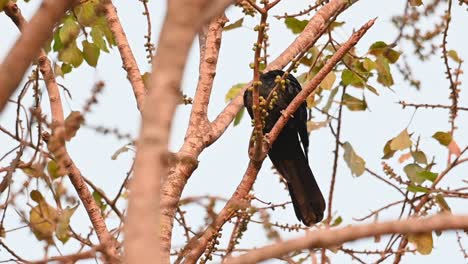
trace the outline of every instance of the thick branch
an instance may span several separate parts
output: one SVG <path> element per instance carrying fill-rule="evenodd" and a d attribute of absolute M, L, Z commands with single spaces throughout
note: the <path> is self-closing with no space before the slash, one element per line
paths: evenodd
<path fill-rule="evenodd" d="M 198 155 L 208 144 L 210 140 L 211 128 L 208 121 L 207 114 L 208 106 L 214 79 L 216 72 L 216 68 L 219 52 L 223 27 L 226 22 L 226 18 L 223 14 L 221 17 L 213 19 L 211 23 L 203 29 L 204 32 L 199 33 L 200 37 L 200 74 L 187 130 L 184 143 L 176 156 L 177 161 L 170 172 L 167 180 L 163 186 L 161 198 L 161 226 L 164 231 L 161 235 L 161 246 L 165 252 L 169 252 L 171 247 L 171 240 L 173 221 L 176 208 L 184 186 L 189 177 L 198 164 L 197 159 Z"/>
<path fill-rule="evenodd" d="M 351 226 L 338 229 L 321 230 L 312 232 L 304 237 L 290 240 L 267 246 L 259 249 L 253 250 L 246 254 L 239 257 L 229 259 L 226 263 L 233 264 L 240 264 L 255 263 L 272 258 L 283 256 L 291 252 L 304 249 L 327 247 L 334 246 L 364 238 L 390 234 L 409 234 L 458 229 L 468 229 L 468 216 L 457 216 L 449 214 L 445 214 L 423 219 L 421 218 L 370 224 L 358 226 Z"/>
<path fill-rule="evenodd" d="M 298 108 L 306 99 L 318 86 L 326 76 L 344 56 L 363 36 L 367 31 L 374 23 L 375 19 L 368 22 L 364 25 L 349 38 L 336 52 L 325 64 L 320 70 L 313 78 L 313 79 L 305 84 L 302 90 L 293 100 L 283 112 L 283 115 L 279 119 L 275 125 L 267 136 L 268 140 L 272 141 L 277 138 L 277 137 L 291 116 L 295 113 Z"/>
<path fill-rule="evenodd" d="M 304 51 L 315 40 L 320 36 L 322 31 L 330 20 L 356 1 L 331 0 L 331 1 L 322 7 L 311 19 L 301 34 L 280 55 L 265 68 L 264 72 L 283 68 L 294 58 L 300 53 Z M 224 132 L 233 120 L 236 115 L 243 106 L 243 94 L 247 86 L 246 86 L 226 107 L 216 118 L 212 123 L 213 129 L 215 132 L 212 136 L 213 142 L 219 138 Z"/>
<path fill-rule="evenodd" d="M 128 80 L 129 80 L 132 86 L 133 90 L 137 103 L 137 107 L 141 110 L 144 102 L 145 94 L 145 87 L 140 70 L 134 56 L 129 44 L 125 33 L 118 17 L 117 12 L 115 7 L 110 0 L 105 4 L 106 18 L 110 28 L 115 38 L 122 60 L 124 69 L 127 73 Z"/>
<path fill-rule="evenodd" d="M 208 243 L 230 217 L 236 208 L 233 207 L 233 204 L 237 204 L 244 199 L 252 187 L 254 183 L 262 162 L 266 154 L 265 154 L 259 162 L 251 161 L 243 178 L 236 191 L 214 221 L 203 233 L 199 238 L 195 237 L 186 247 L 185 251 L 189 251 L 187 255 L 185 263 L 189 264 L 194 263 L 201 255 L 205 249 Z M 302 91 L 297 95 L 286 109 L 269 134 L 265 135 L 268 139 L 268 144 L 265 144 L 263 153 L 267 153 L 270 146 L 275 141 L 281 130 L 292 115 L 297 109 L 318 86 L 325 77 L 344 56 L 361 38 L 373 24 L 375 20 L 372 20 L 367 23 L 359 30 L 353 34 L 327 62 L 321 70 L 316 74 L 312 80 L 306 83 Z"/>
<path fill-rule="evenodd" d="M 146 98 L 147 102 L 143 108 L 142 126 L 138 143 L 138 150 L 135 163 L 135 174 L 131 187 L 132 194 L 129 203 L 129 208 L 127 222 L 125 226 L 126 238 L 125 242 L 126 258 L 126 263 L 152 262 L 159 259 L 163 263 L 169 263 L 169 249 L 163 247 L 159 250 L 148 250 L 148 248 L 159 248 L 159 234 L 166 235 L 168 226 L 163 222 L 160 227 L 159 220 L 160 179 L 167 174 L 169 153 L 168 146 L 169 132 L 175 109 L 180 97 L 180 84 L 185 64 L 191 44 L 196 33 L 201 27 L 205 19 L 202 15 L 205 11 L 210 10 L 211 1 L 205 0 L 181 0 L 177 1 L 168 1 L 168 9 L 158 43 L 158 47 L 155 55 L 151 80 L 151 87 Z M 224 10 L 217 10 L 212 13 L 219 13 Z M 163 198 L 161 207 L 165 207 Z M 163 190 L 163 195 L 167 194 Z"/>
<path fill-rule="evenodd" d="M 0 111 L 2 111 L 6 104 L 9 97 L 13 94 L 31 63 L 37 56 L 42 46 L 50 37 L 54 26 L 64 15 L 66 11 L 78 3 L 78 0 L 57 1 L 51 0 L 45 0 L 31 20 L 31 22 L 24 27 L 23 32 L 14 45 L 0 66 Z"/>
<path fill-rule="evenodd" d="M 49 149 L 53 154 L 58 164 L 67 171 L 69 178 L 73 185 L 89 216 L 100 242 L 105 245 L 109 245 L 108 252 L 109 256 L 116 257 L 116 252 L 113 243 L 113 239 L 108 231 L 100 210 L 88 189 L 84 181 L 81 173 L 72 160 L 67 152 L 64 140 L 64 116 L 59 88 L 56 81 L 50 62 L 44 50 L 40 49 L 38 60 L 39 68 L 45 82 L 47 88 L 51 110 L 52 118 L 52 137 L 48 139 L 50 144 L 48 144 Z M 6 14 L 11 18 L 21 31 L 29 27 L 16 4 L 10 2 L 5 7 Z"/>

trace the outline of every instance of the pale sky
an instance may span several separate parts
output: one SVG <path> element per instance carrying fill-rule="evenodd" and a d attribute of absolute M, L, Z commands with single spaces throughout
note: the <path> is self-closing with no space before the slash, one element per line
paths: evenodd
<path fill-rule="evenodd" d="M 417 91 L 395 74 L 395 84 L 391 90 L 376 84 L 380 97 L 365 92 L 370 111 L 362 112 L 344 111 L 342 141 L 350 141 L 357 153 L 365 159 L 368 167 L 381 174 L 381 159 L 384 143 L 407 127 L 414 137 L 421 136 L 421 146 L 426 152 L 436 156 L 436 171 L 443 169 L 446 162 L 446 150 L 430 137 L 434 132 L 449 130 L 448 111 L 442 110 L 402 110 L 397 101 L 402 100 L 418 103 L 449 104 L 448 82 L 444 77 L 440 56 L 440 52 L 429 61 L 421 63 L 408 52 L 415 74 L 422 82 L 422 91 Z M 130 85 L 122 68 L 116 47 L 108 54 L 102 54 L 97 69 L 84 65 L 59 81 L 67 86 L 73 96 L 73 100 L 65 99 L 64 110 L 80 110 L 94 83 L 99 80 L 104 80 L 106 85 L 98 105 L 86 119 L 87 124 L 114 127 L 137 136 L 139 128 L 139 116 Z M 200 164 L 184 190 L 183 197 L 199 195 L 215 195 L 230 197 L 240 180 L 248 163 L 247 148 L 250 131 L 250 121 L 246 115 L 239 126 L 229 128 L 223 136 L 199 157 Z M 110 159 L 111 155 L 127 142 L 96 134 L 92 129 L 82 128 L 76 137 L 69 145 L 71 155 L 85 176 L 104 189 L 111 197 L 116 193 L 130 165 L 133 154 L 124 152 L 116 161 Z M 256 40 L 252 28 L 258 20 L 247 17 L 242 28 L 224 33 L 220 57 L 208 116 L 213 119 L 225 105 L 224 96 L 232 85 L 250 80 L 252 75 L 249 65 L 253 58 L 252 43 Z M 343 216 L 344 225 L 355 223 L 352 219 L 364 216 L 372 210 L 400 198 L 398 193 L 367 174 L 355 179 L 340 157 L 333 209 L 336 215 Z M 345 25 L 333 33 L 337 41 L 345 41 L 352 31 L 374 17 L 379 17 L 375 25 L 357 46 L 358 54 L 363 54 L 373 42 L 382 40 L 391 43 L 397 35 L 391 23 L 391 15 L 401 13 L 404 7 L 404 0 L 383 1 L 361 0 L 339 17 L 337 21 L 346 21 Z M 323 194 L 328 197 L 334 145 L 334 139 L 327 128 L 311 133 L 309 160 Z M 146 63 L 144 47 L 146 27 L 141 4 L 135 0 L 130 9 L 125 1 L 115 1 L 119 15 L 142 72 L 150 70 L 150 66 Z M 457 246 L 455 235 L 451 232 L 439 237 L 434 236 L 434 251 L 428 256 L 406 254 L 403 263 L 423 262 L 438 263 L 445 261 L 452 263 L 464 263 L 464 259 Z M 266 161 L 254 187 L 256 196 L 263 200 L 278 203 L 289 201 L 289 196 L 270 169 L 271 163 Z M 29 260 L 42 259 L 43 248 L 30 233 L 29 228 L 7 234 L 6 243 L 17 251 L 19 255 Z M 462 59 L 468 60 L 468 38 L 462 26 L 467 17 L 465 8 L 453 5 L 452 26 L 448 37 L 450 49 L 457 50 Z M 275 18 L 270 18 L 270 56 L 274 59 L 295 37 Z M 193 97 L 198 77 L 198 40 L 196 40 L 187 63 L 182 88 L 186 94 Z M 183 141 L 190 111 L 190 106 L 179 106 L 171 135 L 171 150 L 177 151 Z M 0 14 L 1 33 L 3 37 L 0 43 L 0 58 L 3 58 L 17 36 L 17 29 L 5 14 Z M 261 226 L 252 223 L 238 247 L 261 246 L 267 242 Z M 159 32 L 165 8 L 165 2 L 152 0 L 150 6 L 153 23 L 154 41 Z M 285 1 L 273 10 L 280 14 L 301 10 L 314 1 L 296 0 Z M 461 147 L 466 146 L 468 141 L 461 133 L 468 130 L 468 117 L 466 112 L 460 112 L 458 119 L 459 130 L 455 134 L 455 139 Z M 454 170 L 440 185 L 461 185 L 461 179 L 466 179 L 466 165 Z M 297 223 L 292 206 L 288 206 L 285 210 L 276 210 L 273 219 L 281 223 Z M 82 206 L 72 218 L 72 226 L 82 225 L 76 231 L 86 234 L 89 221 Z M 204 217 L 196 207 L 187 207 L 187 217 L 192 224 L 202 223 Z M 447 199 L 454 213 L 468 214 L 466 202 Z M 20 226 L 16 215 L 11 209 L 5 221 L 7 230 Z M 11 128 L 13 109 L 11 105 L 0 117 L 1 124 Z M 18 2 L 25 16 L 30 17 L 39 2 L 26 3 Z M 363 249 L 378 249 L 371 239 L 347 245 Z M 330 253 L 333 263 L 349 263 L 351 259 L 348 255 Z M 175 227 L 173 245 L 180 245 L 184 242 L 181 230 Z M 13 146 L 7 137 L 0 133 L 0 142 L 3 152 Z M 240 16 L 239 9 L 231 8 L 227 12 L 228 18 L 235 22 Z M 380 219 L 395 219 L 397 210 L 391 210 L 380 215 Z M 468 100 L 465 91 L 460 94 L 460 106 L 468 106 Z M 0 252 L 0 261 L 10 258 L 3 248 Z M 394 162 L 389 162 L 403 175 L 402 166 Z M 43 110 L 49 109 L 47 100 L 43 100 Z M 288 233 L 284 237 L 297 237 L 299 233 Z M 111 229 L 116 227 L 117 221 L 109 221 Z M 356 88 L 349 93 L 356 95 L 362 94 Z M 17 182 L 21 183 L 22 176 L 16 172 Z M 465 81 L 461 86 L 462 91 L 468 88 Z M 73 250 L 60 248 L 64 254 Z M 51 254 L 56 254 L 56 250 L 51 248 Z M 230 235 L 225 232 L 224 239 Z M 194 214 L 189 208 L 196 209 Z"/>

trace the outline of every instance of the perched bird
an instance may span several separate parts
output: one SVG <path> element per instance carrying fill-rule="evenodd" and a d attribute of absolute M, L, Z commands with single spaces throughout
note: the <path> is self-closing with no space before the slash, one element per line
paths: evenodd
<path fill-rule="evenodd" d="M 308 162 L 308 150 L 309 142 L 306 124 L 307 120 L 307 114 L 306 103 L 304 102 L 289 120 L 269 150 L 268 155 L 273 164 L 286 181 L 297 218 L 308 226 L 317 223 L 323 219 L 323 213 L 325 209 L 325 201 L 312 172 Z M 284 83 L 284 88 L 279 84 L 275 98 L 270 106 L 265 106 L 268 114 L 264 116 L 264 124 L 263 133 L 268 134 L 282 114 L 282 112 L 302 89 L 299 83 L 293 76 L 289 74 Z M 270 93 L 277 84 L 277 76 L 282 77 L 285 72 L 278 70 L 274 70 L 260 75 L 261 86 L 259 86 L 259 95 L 265 99 L 267 99 Z M 252 91 L 247 90 L 244 95 L 244 104 L 251 118 L 253 118 L 252 101 Z"/>

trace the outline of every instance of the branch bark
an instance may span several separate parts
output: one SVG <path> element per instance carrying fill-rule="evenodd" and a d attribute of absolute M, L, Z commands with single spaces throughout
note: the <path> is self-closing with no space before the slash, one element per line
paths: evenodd
<path fill-rule="evenodd" d="M 158 248 L 160 240 L 160 234 L 165 238 L 168 231 L 163 219 L 160 227 L 159 205 L 160 193 L 160 180 L 167 174 L 169 153 L 168 146 L 169 132 L 175 109 L 180 99 L 180 84 L 185 64 L 191 44 L 195 35 L 200 29 L 206 19 L 203 15 L 205 11 L 210 10 L 211 0 L 181 0 L 177 1 L 168 1 L 168 8 L 153 62 L 153 69 L 150 82 L 151 86 L 143 109 L 142 126 L 138 143 L 138 149 L 135 164 L 135 175 L 132 182 L 127 221 L 125 228 L 125 237 L 126 263 L 152 262 L 159 259 L 163 263 L 169 263 L 170 248 L 162 247 L 158 250 L 148 250 L 148 248 Z M 224 10 L 213 10 L 213 14 L 219 13 Z"/>
<path fill-rule="evenodd" d="M 210 125 L 209 130 L 205 128 L 198 130 L 199 137 L 189 137 L 187 132 L 184 144 L 176 155 L 176 163 L 170 169 L 169 175 L 162 188 L 161 208 L 162 216 L 162 243 L 168 253 L 170 249 L 170 242 L 172 234 L 173 221 L 177 205 L 180 199 L 183 190 L 189 178 L 198 165 L 197 159 L 201 152 L 207 147 L 213 143 L 223 134 L 238 112 L 243 106 L 243 91 L 234 99 L 227 106 Z M 282 68 L 293 58 L 295 57 L 320 37 L 320 34 L 330 20 L 349 6 L 356 1 L 350 1 L 332 0 L 316 13 L 304 30 L 288 48 L 274 61 L 267 66 L 266 70 L 270 70 Z M 189 125 L 189 129 L 194 120 L 190 118 Z"/>
<path fill-rule="evenodd" d="M 56 1 L 52 0 L 44 0 L 39 9 L 28 24 L 24 27 L 23 32 L 14 45 L 0 66 L 0 112 L 3 110 L 10 96 L 13 94 L 31 63 L 38 55 L 42 46 L 50 37 L 54 26 L 64 15 L 67 10 L 71 8 L 79 2 L 78 0 Z"/>
<path fill-rule="evenodd" d="M 390 234 L 413 234 L 434 231 L 438 231 L 468 228 L 468 216 L 457 216 L 449 214 L 443 214 L 423 219 L 420 218 L 369 224 L 358 226 L 351 226 L 338 229 L 319 230 L 310 233 L 303 237 L 278 243 L 254 250 L 246 254 L 228 259 L 225 263 L 232 264 L 240 264 L 255 263 L 272 258 L 283 256 L 293 251 L 313 248 L 330 247 L 364 238 Z"/>
<path fill-rule="evenodd" d="M 266 139 L 263 149 L 263 155 L 259 162 L 251 160 L 242 180 L 233 195 L 218 215 L 216 219 L 200 236 L 196 237 L 184 248 L 183 252 L 186 256 L 185 264 L 195 263 L 205 249 L 208 243 L 232 215 L 236 210 L 235 205 L 239 204 L 245 198 L 252 187 L 256 179 L 258 173 L 271 145 L 276 139 L 283 128 L 291 116 L 295 113 L 298 108 L 306 99 L 319 85 L 326 76 L 346 54 L 362 37 L 373 24 L 375 20 L 371 20 L 364 25 L 349 38 L 326 63 L 318 73 L 314 76 L 312 80 L 305 84 L 302 90 L 293 100 L 283 112 L 283 114 L 269 133 L 265 135 Z"/>
<path fill-rule="evenodd" d="M 101 244 L 105 246 L 106 250 L 106 255 L 111 259 L 115 261 L 117 256 L 114 239 L 108 231 L 100 210 L 88 189 L 81 173 L 72 160 L 67 151 L 65 144 L 65 140 L 64 115 L 60 93 L 52 68 L 51 64 L 44 50 L 40 49 L 38 60 L 39 68 L 47 88 L 51 110 L 52 120 L 52 135 L 48 140 L 48 147 L 60 167 L 66 170 L 70 180 L 76 191 L 86 210 Z M 29 28 L 29 24 L 25 20 L 16 4 L 10 1 L 4 8 L 7 15 L 9 16 L 22 32 Z"/>
<path fill-rule="evenodd" d="M 125 33 L 118 17 L 116 9 L 111 0 L 109 0 L 105 3 L 106 19 L 113 34 L 117 43 L 117 44 L 123 64 L 123 67 L 127 74 L 128 79 L 132 86 L 135 97 L 137 102 L 137 106 L 140 111 L 143 109 L 143 105 L 145 97 L 145 87 L 140 70 L 134 56 L 129 44 Z"/>

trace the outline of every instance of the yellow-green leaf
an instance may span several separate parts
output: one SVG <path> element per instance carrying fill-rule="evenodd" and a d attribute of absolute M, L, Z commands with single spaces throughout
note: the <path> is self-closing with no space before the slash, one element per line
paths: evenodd
<path fill-rule="evenodd" d="M 413 163 L 405 166 L 403 170 L 411 181 L 412 182 L 417 184 L 421 184 L 425 179 L 418 174 L 421 172 L 425 170 L 420 166 L 417 164 Z"/>
<path fill-rule="evenodd" d="M 462 60 L 458 55 L 458 53 L 454 50 L 449 50 L 447 53 L 448 57 L 449 57 L 453 60 L 458 63 L 461 63 L 462 61 Z"/>
<path fill-rule="evenodd" d="M 76 14 L 78 22 L 82 25 L 85 26 L 92 26 L 95 21 L 97 18 L 96 10 L 98 2 L 97 0 L 88 0 L 75 7 L 74 12 Z"/>
<path fill-rule="evenodd" d="M 308 23 L 308 20 L 299 20 L 295 18 L 291 17 L 289 17 L 285 19 L 285 23 L 288 29 L 289 28 L 294 34 L 298 34 L 302 32 Z"/>
<path fill-rule="evenodd" d="M 58 239 L 64 244 L 69 240 L 70 236 L 70 226 L 69 228 L 70 219 L 74 213 L 78 206 L 77 204 L 76 206 L 71 208 L 67 206 L 67 208 L 63 210 L 62 210 L 58 216 L 56 230 L 55 229 L 57 239 Z"/>
<path fill-rule="evenodd" d="M 82 43 L 83 49 L 83 56 L 85 60 L 90 66 L 95 67 L 96 67 L 100 53 L 100 49 L 93 43 L 91 43 L 86 40 L 85 39 Z"/>
<path fill-rule="evenodd" d="M 425 187 L 417 185 L 411 184 L 409 184 L 407 188 L 408 191 L 416 193 L 420 192 L 424 193 L 428 193 L 429 191 L 429 189 Z"/>
<path fill-rule="evenodd" d="M 432 252 L 433 244 L 432 232 L 424 232 L 426 233 L 416 234 L 409 234 L 408 237 L 408 241 L 412 243 L 416 246 L 416 250 L 421 254 L 424 255 L 428 255 Z"/>
<path fill-rule="evenodd" d="M 228 102 L 232 100 L 232 99 L 238 95 L 241 90 L 246 84 L 247 83 L 238 83 L 240 84 L 233 85 L 228 91 L 225 97 L 225 101 Z"/>
<path fill-rule="evenodd" d="M 390 146 L 392 142 L 393 139 L 392 139 L 388 141 L 387 141 L 384 147 L 383 153 L 384 151 L 384 157 L 383 155 L 382 159 L 387 159 L 391 158 L 395 154 L 396 150 L 392 150 L 392 148 Z"/>
<path fill-rule="evenodd" d="M 244 19 L 245 18 L 240 18 L 242 19 L 239 19 L 233 23 L 230 24 L 224 27 L 223 30 L 226 31 L 232 30 L 238 28 L 242 26 Z"/>
<path fill-rule="evenodd" d="M 65 48 L 60 50 L 58 56 L 59 60 L 68 64 L 72 64 L 75 68 L 82 64 L 82 60 L 83 62 L 83 57 L 82 53 L 78 47 L 77 47 L 75 42 L 73 42 Z"/>
<path fill-rule="evenodd" d="M 389 64 L 387 59 L 384 57 L 379 56 L 376 61 L 376 67 L 378 75 L 377 80 L 377 81 L 383 85 L 388 87 L 393 85 L 394 81 L 391 73 Z"/>
<path fill-rule="evenodd" d="M 40 163 L 34 163 L 28 167 L 24 167 L 20 169 L 26 174 L 26 175 L 37 178 L 44 176 L 44 165 Z"/>
<path fill-rule="evenodd" d="M 436 202 L 439 206 L 442 212 L 451 212 L 451 208 L 450 207 L 446 201 L 443 195 L 441 194 L 437 194 L 435 198 L 436 200 Z"/>
<path fill-rule="evenodd" d="M 396 151 L 397 150 L 402 150 L 411 147 L 412 143 L 411 139 L 408 133 L 407 129 L 404 129 L 400 134 L 391 141 L 390 146 L 391 149 Z"/>
<path fill-rule="evenodd" d="M 72 42 L 74 42 L 78 35 L 80 30 L 80 28 L 78 24 L 73 17 L 74 16 L 67 16 L 64 21 L 62 28 L 61 28 L 59 33 L 60 39 L 64 46 L 66 46 Z"/>
<path fill-rule="evenodd" d="M 349 142 L 345 142 L 343 146 L 344 150 L 344 159 L 349 168 L 350 168 L 353 175 L 360 176 L 365 172 L 365 160 L 358 155 L 354 150 L 350 143 Z"/>
<path fill-rule="evenodd" d="M 343 99 L 343 103 L 349 110 L 354 111 L 363 111 L 367 109 L 367 103 L 364 98 L 361 100 L 348 94 L 344 94 Z"/>
<path fill-rule="evenodd" d="M 330 71 L 322 81 L 320 84 L 320 86 L 322 89 L 329 90 L 332 88 L 334 83 L 336 79 L 336 74 L 332 71 Z"/>
<path fill-rule="evenodd" d="M 438 141 L 441 144 L 445 146 L 447 146 L 451 143 L 452 139 L 452 135 L 451 134 L 447 132 L 443 132 L 439 131 L 440 132 L 436 132 L 432 137 Z"/>
<path fill-rule="evenodd" d="M 427 159 L 425 153 L 422 151 L 415 151 L 411 153 L 415 162 L 422 164 L 427 164 Z"/>
<path fill-rule="evenodd" d="M 37 206 L 33 207 L 30 211 L 30 218 L 29 220 L 31 229 L 34 234 L 38 240 L 46 240 L 48 243 L 52 243 L 52 236 L 55 230 L 56 226 L 57 214 L 56 209 L 51 206 L 47 204 L 45 200 L 41 200 Z"/>
<path fill-rule="evenodd" d="M 55 160 L 50 160 L 47 165 L 47 168 L 49 175 L 52 179 L 56 179 L 61 177 L 65 175 L 66 173 L 66 171 L 61 169 L 60 168 L 56 162 Z"/>
<path fill-rule="evenodd" d="M 245 108 L 241 108 L 241 110 L 237 113 L 233 123 L 233 126 L 237 126 L 240 122 L 244 114 L 245 110 Z"/>

